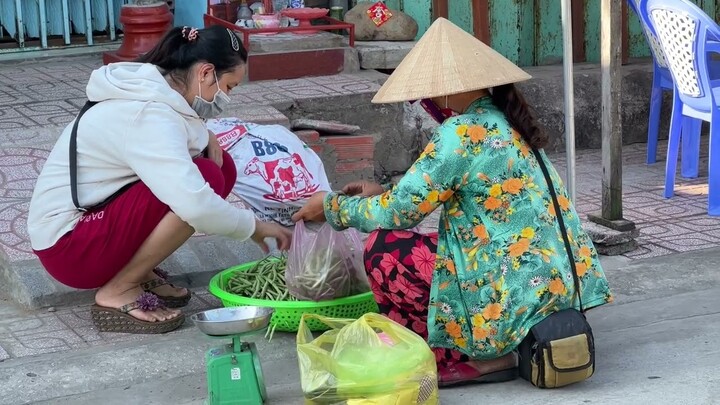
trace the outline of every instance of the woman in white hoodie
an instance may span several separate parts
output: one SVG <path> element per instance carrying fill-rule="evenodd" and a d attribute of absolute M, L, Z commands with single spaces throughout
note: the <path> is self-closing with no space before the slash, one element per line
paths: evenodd
<path fill-rule="evenodd" d="M 231 158 L 220 149 L 214 136 L 209 136 L 204 120 L 219 115 L 229 102 L 228 92 L 244 80 L 247 53 L 232 31 L 218 27 L 199 30 L 185 27 L 172 29 L 154 49 L 136 62 L 111 64 L 93 71 L 87 86 L 88 105 L 65 130 L 54 147 L 38 179 L 29 210 L 28 230 L 33 248 L 46 269 L 57 281 L 74 288 L 98 289 L 91 312 L 98 330 L 137 333 L 162 333 L 179 327 L 185 319 L 176 308 L 188 304 L 189 290 L 172 286 L 156 267 L 196 232 L 223 235 L 243 240 L 251 238 L 266 251 L 265 238 L 275 238 L 280 249 L 288 249 L 291 235 L 289 231 L 277 225 L 257 221 L 251 211 L 237 208 L 225 201 L 233 187 L 237 174 Z"/>

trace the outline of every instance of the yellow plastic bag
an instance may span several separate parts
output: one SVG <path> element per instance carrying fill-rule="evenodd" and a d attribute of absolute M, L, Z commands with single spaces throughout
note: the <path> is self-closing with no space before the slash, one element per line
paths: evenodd
<path fill-rule="evenodd" d="M 304 314 L 297 335 L 297 348 L 301 377 L 301 382 L 306 404 L 319 405 L 341 404 L 354 405 L 438 405 L 437 370 L 434 353 L 420 336 L 382 315 L 369 313 L 356 320 L 329 318 L 313 314 Z M 314 319 L 332 328 L 315 339 L 305 323 L 310 319 Z"/>

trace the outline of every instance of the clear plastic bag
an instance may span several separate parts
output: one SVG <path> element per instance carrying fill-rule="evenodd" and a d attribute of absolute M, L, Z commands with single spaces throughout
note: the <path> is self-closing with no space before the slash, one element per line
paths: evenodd
<path fill-rule="evenodd" d="M 369 283 L 366 275 L 362 256 L 363 246 L 357 231 L 352 229 L 341 232 L 336 231 L 328 224 L 323 224 L 316 233 L 310 229 L 301 221 L 296 224 L 291 247 L 288 256 L 286 275 L 286 283 L 290 294 L 300 300 L 323 301 L 345 297 L 370 291 Z"/>
<path fill-rule="evenodd" d="M 369 313 L 356 320 L 326 318 L 315 314 L 304 314 L 297 335 L 297 348 L 301 377 L 301 382 L 306 404 L 319 405 L 341 404 L 356 405 L 438 405 L 437 367 L 434 354 L 423 338 L 383 315 Z M 309 319 L 316 319 L 332 328 L 315 339 L 304 323 Z"/>

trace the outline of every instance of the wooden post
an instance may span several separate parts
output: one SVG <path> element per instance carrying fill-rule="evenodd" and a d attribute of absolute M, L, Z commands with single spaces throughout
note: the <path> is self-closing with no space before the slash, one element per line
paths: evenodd
<path fill-rule="evenodd" d="M 472 0 L 473 30 L 475 37 L 479 39 L 488 45 L 491 45 L 490 33 L 489 0 Z"/>
<path fill-rule="evenodd" d="M 447 19 L 449 14 L 448 11 L 448 0 L 433 0 L 432 3 L 433 21 L 440 17 Z"/>
<path fill-rule="evenodd" d="M 618 29 L 622 27 L 622 4 L 624 0 L 601 0 L 601 65 L 602 79 L 601 90 L 602 110 L 601 114 L 602 134 L 602 164 L 603 168 L 602 191 L 602 217 L 607 220 L 618 220 L 623 218 L 622 201 L 622 155 L 621 100 L 621 78 L 620 71 L 622 59 L 622 36 Z"/>
<path fill-rule="evenodd" d="M 622 61 L 622 13 L 624 0 L 601 0 L 601 64 L 602 82 L 601 87 L 602 161 L 603 176 L 602 181 L 602 210 L 600 215 L 590 215 L 589 219 L 604 226 L 621 232 L 635 230 L 635 224 L 623 219 L 622 194 L 622 134 L 621 91 L 622 77 L 621 73 Z"/>
<path fill-rule="evenodd" d="M 585 51 L 585 16 L 586 0 L 572 0 L 571 4 L 572 8 L 572 20 L 573 42 L 573 59 L 575 63 L 580 63 L 585 62 L 586 58 Z"/>

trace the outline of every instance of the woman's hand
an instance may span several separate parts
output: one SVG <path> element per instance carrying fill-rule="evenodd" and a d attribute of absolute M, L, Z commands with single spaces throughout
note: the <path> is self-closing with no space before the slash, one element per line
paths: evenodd
<path fill-rule="evenodd" d="M 342 192 L 349 196 L 354 196 L 371 197 L 383 194 L 385 190 L 382 186 L 376 183 L 367 181 L 357 181 L 348 184 L 343 188 Z"/>
<path fill-rule="evenodd" d="M 282 251 L 287 251 L 290 247 L 292 239 L 292 232 L 285 227 L 274 223 L 267 223 L 257 220 L 256 221 L 256 225 L 255 232 L 251 238 L 255 243 L 257 243 L 265 254 L 269 254 L 269 248 L 265 240 L 269 238 L 275 239 L 278 249 Z"/>
<path fill-rule="evenodd" d="M 306 222 L 326 222 L 326 217 L 324 211 L 324 199 L 327 194 L 326 192 L 317 192 L 308 201 L 291 219 L 295 222 L 302 220 Z"/>
<path fill-rule="evenodd" d="M 219 167 L 222 167 L 223 161 L 223 150 L 220 146 L 216 136 L 208 129 L 209 136 L 209 140 L 207 150 L 208 154 L 208 158 L 215 162 Z"/>

